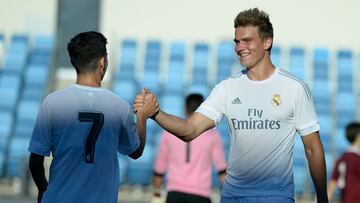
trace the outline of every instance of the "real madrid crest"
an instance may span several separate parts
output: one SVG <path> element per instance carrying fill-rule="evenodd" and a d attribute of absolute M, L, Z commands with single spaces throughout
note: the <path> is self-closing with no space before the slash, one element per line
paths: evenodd
<path fill-rule="evenodd" d="M 280 95 L 277 94 L 273 95 L 272 100 L 273 107 L 274 106 L 279 106 L 281 103 L 281 99 Z"/>

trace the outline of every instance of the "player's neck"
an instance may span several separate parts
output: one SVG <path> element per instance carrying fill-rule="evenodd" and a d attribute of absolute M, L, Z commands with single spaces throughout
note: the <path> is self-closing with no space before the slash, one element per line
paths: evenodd
<path fill-rule="evenodd" d="M 101 87 L 101 79 L 100 79 L 94 74 L 78 74 L 77 77 L 76 84 L 87 86 L 94 87 Z"/>
<path fill-rule="evenodd" d="M 259 64 L 256 66 L 251 68 L 247 68 L 247 77 L 251 80 L 256 81 L 260 81 L 268 79 L 275 71 L 275 67 L 270 63 L 266 63 L 268 64 Z"/>

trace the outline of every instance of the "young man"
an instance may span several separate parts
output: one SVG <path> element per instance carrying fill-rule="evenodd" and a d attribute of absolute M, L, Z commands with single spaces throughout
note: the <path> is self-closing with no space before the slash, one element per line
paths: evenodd
<path fill-rule="evenodd" d="M 227 174 L 223 188 L 221 200 L 222 203 L 254 202 L 259 203 L 294 203 L 294 187 L 292 161 L 292 152 L 294 144 L 294 138 L 296 131 L 301 135 L 309 165 L 310 171 L 316 191 L 318 202 L 328 202 L 326 187 L 326 171 L 323 147 L 319 137 L 319 126 L 310 91 L 306 84 L 287 72 L 273 65 L 270 58 L 270 54 L 273 41 L 273 28 L 268 15 L 256 8 L 240 12 L 234 21 L 235 33 L 235 50 L 241 65 L 247 68 L 235 76 L 227 79 L 217 84 L 208 97 L 191 117 L 184 120 L 168 114 L 160 110 L 154 117 L 157 123 L 166 130 L 185 141 L 190 141 L 205 131 L 214 127 L 225 117 L 228 121 L 231 139 L 231 146 L 228 161 Z M 135 110 L 143 105 L 146 100 L 145 95 L 154 95 L 145 89 L 141 94 L 137 96 L 134 105 Z"/>
<path fill-rule="evenodd" d="M 38 202 L 48 203 L 63 202 L 85 202 L 89 203 L 108 202 L 116 203 L 119 183 L 118 152 L 136 159 L 142 155 L 146 138 L 146 119 L 156 110 L 146 103 L 143 108 L 137 110 L 137 125 L 133 120 L 132 111 L 129 104 L 108 90 L 100 88 L 102 80 L 107 70 L 107 39 L 99 32 L 85 32 L 77 35 L 68 43 L 68 50 L 72 64 L 76 70 L 77 76 L 76 83 L 65 89 L 52 93 L 45 98 L 40 108 L 29 147 L 30 155 L 29 165 L 31 173 L 39 191 Z M 51 151 L 53 158 L 50 169 L 49 183 L 46 178 L 43 164 L 44 156 L 49 156 Z"/>
<path fill-rule="evenodd" d="M 341 203 L 351 203 L 360 202 L 360 123 L 350 123 L 346 128 L 346 137 L 351 145 L 348 151 L 343 154 L 336 162 L 335 168 L 334 168 L 330 182 L 328 186 L 328 192 L 330 201 L 333 197 L 334 192 L 337 187 L 341 190 Z"/>
<path fill-rule="evenodd" d="M 212 164 L 214 164 L 218 172 L 221 184 L 223 184 L 227 165 L 225 160 L 222 142 L 220 135 L 216 130 L 212 129 L 203 133 L 203 135 L 195 139 L 190 142 L 186 143 L 176 137 L 165 131 L 162 134 L 157 157 L 154 168 L 154 178 L 153 185 L 155 189 L 154 196 L 156 197 L 160 197 L 160 190 L 164 174 L 167 173 L 167 179 L 166 183 L 168 192 L 167 194 L 166 203 L 211 203 L 210 194 L 211 194 L 212 176 Z M 185 113 L 187 117 L 191 116 L 204 100 L 201 94 L 190 94 L 186 99 Z"/>

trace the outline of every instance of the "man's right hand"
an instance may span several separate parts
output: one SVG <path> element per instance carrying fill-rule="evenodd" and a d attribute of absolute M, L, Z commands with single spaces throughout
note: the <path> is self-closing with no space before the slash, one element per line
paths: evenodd
<path fill-rule="evenodd" d="M 134 101 L 133 108 L 133 112 L 139 115 L 140 114 L 141 114 L 147 118 L 148 118 L 158 113 L 159 111 L 159 107 L 156 96 L 152 93 L 151 93 L 149 89 L 145 88 L 144 88 L 139 95 L 136 96 Z"/>

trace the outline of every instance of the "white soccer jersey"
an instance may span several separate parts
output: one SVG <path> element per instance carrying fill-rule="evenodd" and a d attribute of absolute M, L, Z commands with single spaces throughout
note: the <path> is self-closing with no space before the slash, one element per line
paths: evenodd
<path fill-rule="evenodd" d="M 223 117 L 227 117 L 231 139 L 230 151 L 228 161 L 227 175 L 223 189 L 223 195 L 231 197 L 244 196 L 257 196 L 276 195 L 293 197 L 294 189 L 292 164 L 293 160 L 292 154 L 294 143 L 294 137 L 296 130 L 303 136 L 319 130 L 319 126 L 310 91 L 306 84 L 284 70 L 276 68 L 274 73 L 267 79 L 262 81 L 251 81 L 243 71 L 237 75 L 221 82 L 213 89 L 210 95 L 196 111 L 215 121 L 216 126 Z"/>
<path fill-rule="evenodd" d="M 65 89 L 55 92 L 46 97 L 40 108 L 29 147 L 29 151 L 40 155 L 47 156 L 52 153 L 53 158 L 50 169 L 49 184 L 41 202 L 86 202 L 90 203 L 94 202 L 117 202 L 117 198 L 119 183 L 119 175 L 118 156 L 117 152 L 127 155 L 135 151 L 138 147 L 140 143 L 137 128 L 134 122 L 132 110 L 127 102 L 121 99 L 108 90 L 78 85 L 73 85 Z"/>

